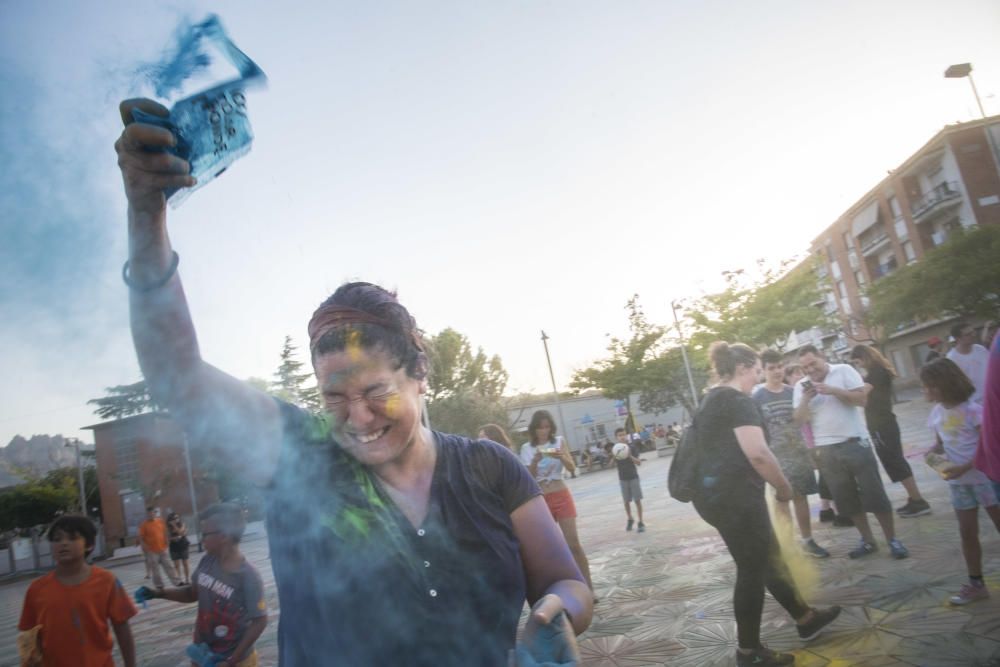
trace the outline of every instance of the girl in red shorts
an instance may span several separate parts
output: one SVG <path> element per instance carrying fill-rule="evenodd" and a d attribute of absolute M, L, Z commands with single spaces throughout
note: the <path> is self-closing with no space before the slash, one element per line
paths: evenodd
<path fill-rule="evenodd" d="M 550 511 L 561 529 L 574 558 L 589 586 L 593 589 L 588 561 L 579 539 L 576 524 L 577 513 L 571 492 L 563 480 L 562 475 L 564 469 L 575 472 L 576 466 L 567 444 L 561 436 L 557 436 L 555 423 L 549 411 L 537 410 L 532 417 L 528 429 L 530 441 L 521 446 L 520 455 L 522 460 L 528 467 L 541 488 Z"/>

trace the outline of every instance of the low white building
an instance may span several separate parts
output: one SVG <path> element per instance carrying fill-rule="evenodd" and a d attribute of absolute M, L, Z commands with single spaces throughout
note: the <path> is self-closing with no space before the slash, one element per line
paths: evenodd
<path fill-rule="evenodd" d="M 596 392 L 584 395 L 559 399 L 559 409 L 553 399 L 536 399 L 512 405 L 508 410 L 512 432 L 525 431 L 535 410 L 547 410 L 556 422 L 559 434 L 564 435 L 573 451 L 580 451 L 593 442 L 603 443 L 607 440 L 614 440 L 614 430 L 625 425 L 627 414 L 624 402 L 607 398 Z M 663 413 L 658 414 L 646 413 L 639 410 L 639 394 L 634 394 L 631 398 L 633 413 L 638 428 L 649 427 L 651 431 L 656 425 L 661 424 L 665 427 L 673 423 L 684 424 L 688 421 L 687 412 L 682 406 L 675 406 Z M 520 446 L 521 442 L 514 442 L 515 446 Z"/>

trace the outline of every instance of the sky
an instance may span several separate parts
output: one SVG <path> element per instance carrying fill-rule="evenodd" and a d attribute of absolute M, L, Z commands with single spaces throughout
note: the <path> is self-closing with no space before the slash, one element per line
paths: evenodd
<path fill-rule="evenodd" d="M 127 96 L 150 95 L 134 72 L 162 55 L 179 23 L 218 12 L 231 38 L 268 73 L 269 86 L 247 94 L 255 140 L 252 152 L 169 214 L 169 226 L 205 360 L 238 377 L 271 377 L 285 334 L 304 348 L 306 323 L 315 307 L 344 280 L 364 279 L 393 289 L 428 334 L 450 326 L 502 360 L 510 375 L 509 391 L 545 392 L 551 388 L 539 331 L 547 332 L 556 382 L 564 389 L 573 373 L 605 355 L 608 336 L 627 333 L 625 303 L 636 292 L 652 322 L 668 324 L 671 301 L 719 290 L 722 271 L 804 256 L 812 239 L 946 124 L 979 117 L 968 82 L 942 78 L 947 65 L 969 61 L 987 114 L 1000 114 L 1000 4 L 993 0 L 845 2 L 494 2 L 92 3 L 0 0 L 0 148 L 5 177 L 0 185 L 0 368 L 0 446 L 15 435 L 60 434 L 93 440 L 81 427 L 99 421 L 85 401 L 140 378 L 128 328 L 127 293 L 119 275 L 126 255 L 125 202 L 112 145 L 122 128 L 116 104 Z"/>

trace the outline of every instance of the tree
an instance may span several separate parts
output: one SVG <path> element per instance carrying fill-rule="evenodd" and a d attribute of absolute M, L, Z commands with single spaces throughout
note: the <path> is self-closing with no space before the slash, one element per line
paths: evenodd
<path fill-rule="evenodd" d="M 713 341 L 742 342 L 757 347 L 772 346 L 782 350 L 789 334 L 794 331 L 805 331 L 813 327 L 829 324 L 829 317 L 816 304 L 822 298 L 811 264 L 803 263 L 787 271 L 788 262 L 782 263 L 776 270 L 765 267 L 763 260 L 759 260 L 754 278 L 743 269 L 722 272 L 728 286 L 721 292 L 702 297 L 689 308 L 687 314 L 695 330 L 691 337 L 693 348 L 706 348 Z"/>
<path fill-rule="evenodd" d="M 509 377 L 499 356 L 488 357 L 481 347 L 474 350 L 465 335 L 447 327 L 438 334 L 427 339 L 427 350 L 430 367 L 426 399 L 429 418 L 433 427 L 438 430 L 475 436 L 480 426 L 486 423 L 495 423 L 508 427 L 507 402 L 502 396 Z"/>
<path fill-rule="evenodd" d="M 689 414 L 694 414 L 694 407 L 688 377 L 680 347 L 672 347 L 646 363 L 643 372 L 643 380 L 639 400 L 639 408 L 644 412 L 658 414 L 666 411 L 678 404 L 684 407 Z M 704 387 L 709 379 L 703 352 L 691 355 L 692 376 L 696 387 Z"/>
<path fill-rule="evenodd" d="M 39 481 L 43 484 L 60 490 L 68 494 L 72 499 L 72 506 L 68 508 L 78 512 L 79 496 L 79 476 L 78 469 L 74 466 L 61 468 L 49 472 Z M 92 466 L 85 466 L 83 470 L 86 506 L 87 515 L 100 520 L 102 516 L 102 509 L 96 468 Z"/>
<path fill-rule="evenodd" d="M 592 388 L 599 389 L 605 397 L 625 401 L 627 409 L 631 411 L 631 395 L 646 388 L 647 379 L 644 375 L 647 363 L 656 357 L 659 344 L 665 333 L 663 328 L 652 324 L 648 321 L 639 302 L 639 295 L 635 294 L 627 302 L 624 308 L 628 311 L 629 333 L 628 339 L 612 338 L 607 348 L 610 356 L 596 362 L 593 366 L 575 372 L 569 386 L 577 391 Z"/>
<path fill-rule="evenodd" d="M 96 405 L 94 412 L 103 419 L 119 419 L 152 411 L 157 411 L 162 409 L 151 396 L 144 380 L 132 384 L 115 386 L 106 388 L 107 396 L 100 398 L 88 400 L 87 404 Z"/>
<path fill-rule="evenodd" d="M 301 372 L 304 363 L 296 359 L 297 348 L 293 345 L 291 337 L 286 335 L 280 355 L 280 364 L 274 375 L 274 380 L 271 384 L 271 393 L 281 399 L 300 406 L 312 412 L 318 412 L 321 407 L 320 397 L 315 383 L 311 383 L 314 374 L 307 372 Z"/>
<path fill-rule="evenodd" d="M 34 480 L 0 492 L 0 531 L 23 529 L 51 522 L 58 515 L 75 508 L 78 502 L 75 485 L 54 485 L 42 480 Z"/>
<path fill-rule="evenodd" d="M 870 300 L 869 318 L 888 332 L 915 321 L 948 316 L 993 318 L 1000 314 L 1000 225 L 956 229 L 945 243 L 929 251 L 921 261 L 905 266 L 872 284 L 866 292 Z"/>

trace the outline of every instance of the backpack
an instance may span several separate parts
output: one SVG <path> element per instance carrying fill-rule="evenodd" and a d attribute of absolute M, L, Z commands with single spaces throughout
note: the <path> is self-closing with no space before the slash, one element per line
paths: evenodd
<path fill-rule="evenodd" d="M 698 447 L 697 420 L 693 419 L 691 424 L 684 432 L 682 437 L 675 450 L 674 456 L 668 474 L 668 491 L 673 498 L 682 502 L 691 502 L 696 496 L 701 485 L 700 460 L 700 452 Z"/>

